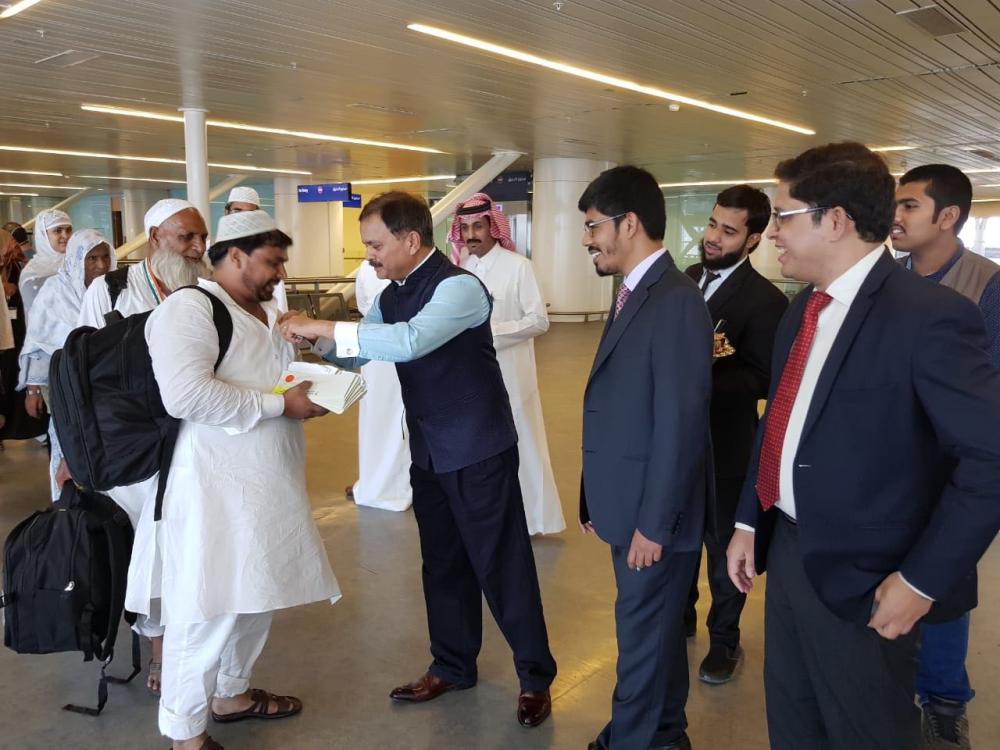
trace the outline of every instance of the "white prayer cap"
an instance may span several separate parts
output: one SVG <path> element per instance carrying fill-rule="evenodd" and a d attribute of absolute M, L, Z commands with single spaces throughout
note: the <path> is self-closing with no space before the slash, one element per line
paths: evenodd
<path fill-rule="evenodd" d="M 219 220 L 218 229 L 213 245 L 253 236 L 276 230 L 277 226 L 273 218 L 266 212 L 262 210 L 236 212 L 225 216 Z"/>
<path fill-rule="evenodd" d="M 255 189 L 251 187 L 241 186 L 236 186 L 230 192 L 226 203 L 238 202 L 251 204 L 259 207 L 261 203 L 259 195 Z"/>
<path fill-rule="evenodd" d="M 56 209 L 50 209 L 41 212 L 38 216 L 39 222 L 45 230 L 61 226 L 72 226 L 72 221 L 69 215 L 63 211 Z"/>
<path fill-rule="evenodd" d="M 161 200 L 154 204 L 146 213 L 144 217 L 144 227 L 148 237 L 151 228 L 160 226 L 161 224 L 174 215 L 186 209 L 197 209 L 192 203 L 186 200 L 170 198 Z"/>

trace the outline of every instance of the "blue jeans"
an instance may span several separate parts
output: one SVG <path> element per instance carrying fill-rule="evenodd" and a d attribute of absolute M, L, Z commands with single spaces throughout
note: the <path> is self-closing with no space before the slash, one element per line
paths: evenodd
<path fill-rule="evenodd" d="M 921 703 L 926 703 L 931 697 L 968 704 L 975 694 L 970 685 L 966 667 L 970 626 L 970 612 L 956 620 L 939 624 L 924 624 L 920 626 L 921 644 L 917 682 L 917 694 Z"/>

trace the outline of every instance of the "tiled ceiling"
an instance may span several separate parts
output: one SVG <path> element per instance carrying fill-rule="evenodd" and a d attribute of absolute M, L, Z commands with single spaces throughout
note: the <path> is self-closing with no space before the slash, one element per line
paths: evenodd
<path fill-rule="evenodd" d="M 851 138 L 875 145 L 916 145 L 917 149 L 886 155 L 895 170 L 934 160 L 969 168 L 1000 168 L 1000 6 L 993 1 L 937 2 L 939 12 L 965 30 L 937 38 L 900 12 L 932 4 L 923 0 L 562 0 L 495 0 L 473 3 L 450 0 L 172 0 L 46 0 L 0 24 L 5 49 L 0 58 L 0 144 L 184 159 L 182 130 L 179 124 L 80 111 L 82 102 L 174 113 L 181 105 L 204 106 L 214 119 L 434 147 L 448 153 L 432 155 L 210 128 L 210 161 L 312 171 L 314 181 L 471 172 L 497 148 L 522 150 L 525 164 L 540 156 L 586 157 L 644 164 L 663 182 L 768 177 L 776 161 L 815 143 Z M 686 106 L 672 112 L 667 102 L 500 58 L 406 30 L 414 22 L 430 24 L 553 59 L 815 129 L 816 136 L 805 136 Z M 71 175 L 105 175 L 183 179 L 183 166 L 0 151 L 0 169 L 52 170 L 67 174 L 67 184 L 103 184 Z M 1000 182 L 1000 173 L 975 176 L 980 185 Z"/>

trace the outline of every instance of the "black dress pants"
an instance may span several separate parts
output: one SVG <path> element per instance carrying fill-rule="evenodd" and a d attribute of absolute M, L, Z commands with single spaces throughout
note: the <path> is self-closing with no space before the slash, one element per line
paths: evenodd
<path fill-rule="evenodd" d="M 720 644 L 734 649 L 740 642 L 740 618 L 746 602 L 746 596 L 736 589 L 728 575 L 726 552 L 733 534 L 735 510 L 743 483 L 742 479 L 716 478 L 716 501 L 707 505 L 704 544 L 707 555 L 706 573 L 711 594 L 711 604 L 707 618 L 707 624 L 711 644 Z M 685 625 L 693 627 L 697 619 L 695 605 L 699 598 L 700 554 L 694 573 L 685 616 Z"/>
<path fill-rule="evenodd" d="M 649 750 L 673 743 L 683 735 L 687 725 L 685 709 L 689 688 L 687 652 L 683 629 L 683 609 L 698 552 L 672 553 L 666 550 L 661 561 L 637 571 L 628 568 L 627 562 L 629 547 L 613 547 L 611 551 L 618 594 L 615 606 L 616 630 L 618 646 L 617 681 L 612 702 L 612 719 L 596 739 L 600 750 Z"/>
<path fill-rule="evenodd" d="M 429 671 L 447 682 L 470 686 L 478 679 L 476 662 L 482 643 L 482 596 L 485 600 L 512 650 L 522 690 L 546 690 L 556 675 L 556 665 L 549 648 L 536 569 L 526 522 L 518 477 L 518 455 L 516 446 L 500 454 L 456 471 L 438 474 L 411 464 L 413 506 L 419 530 L 423 562 L 423 583 L 433 661 Z"/>
<path fill-rule="evenodd" d="M 821 601 L 806 576 L 799 548 L 797 527 L 783 516 L 778 522 L 769 550 L 765 613 L 765 654 L 764 677 L 769 736 L 772 750 L 918 750 L 920 746 L 920 712 L 914 702 L 918 646 L 918 629 L 891 642 L 868 627 L 837 618 Z"/>

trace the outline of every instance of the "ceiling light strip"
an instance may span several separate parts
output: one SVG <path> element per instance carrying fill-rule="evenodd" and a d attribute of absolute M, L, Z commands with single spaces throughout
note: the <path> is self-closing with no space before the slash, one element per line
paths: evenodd
<path fill-rule="evenodd" d="M 176 164 L 184 165 L 185 161 L 171 158 L 111 154 L 107 153 L 43 148 L 0 145 L 0 151 L 27 153 L 36 153 L 52 155 L 144 162 L 149 163 Z M 209 167 L 232 170 L 308 176 L 312 174 L 308 171 L 281 169 L 263 168 L 251 166 L 208 162 Z"/>
<path fill-rule="evenodd" d="M 22 170 L 0 169 L 0 174 L 16 174 L 21 175 L 42 176 L 63 177 L 64 175 L 59 172 L 40 171 Z"/>
<path fill-rule="evenodd" d="M 436 27 L 416 23 L 407 25 L 407 29 L 489 53 L 611 86 L 658 98 L 691 106 L 805 135 L 815 135 L 815 130 L 696 99 L 680 94 L 556 61 Z"/>
<path fill-rule="evenodd" d="M 0 182 L 0 187 L 30 188 L 68 190 L 84 190 L 88 189 L 87 187 L 66 185 L 50 185 Z"/>
<path fill-rule="evenodd" d="M 0 197 L 39 197 L 39 193 L 19 192 L 0 192 Z"/>
<path fill-rule="evenodd" d="M 446 153 L 434 148 L 334 135 L 260 126 L 237 122 L 209 119 L 207 125 L 213 127 L 307 139 L 400 150 L 424 153 L 441 154 Z M 81 109 L 85 111 L 140 118 L 182 123 L 182 116 L 158 112 L 110 106 L 90 104 L 82 104 Z"/>
<path fill-rule="evenodd" d="M 124 181 L 131 181 L 176 184 L 186 184 L 186 180 L 137 177 L 115 176 L 85 175 L 69 175 L 75 179 L 113 180 Z"/>
<path fill-rule="evenodd" d="M 42 1 L 40 0 L 22 0 L 8 7 L 2 12 L 0 12 L 0 19 L 5 19 L 16 15 Z"/>
<path fill-rule="evenodd" d="M 355 180 L 349 181 L 352 186 L 363 185 L 394 184 L 401 183 L 412 183 L 436 181 L 444 181 L 456 179 L 456 175 L 428 175 L 426 176 L 419 176 L 395 178 L 386 178 Z"/>

